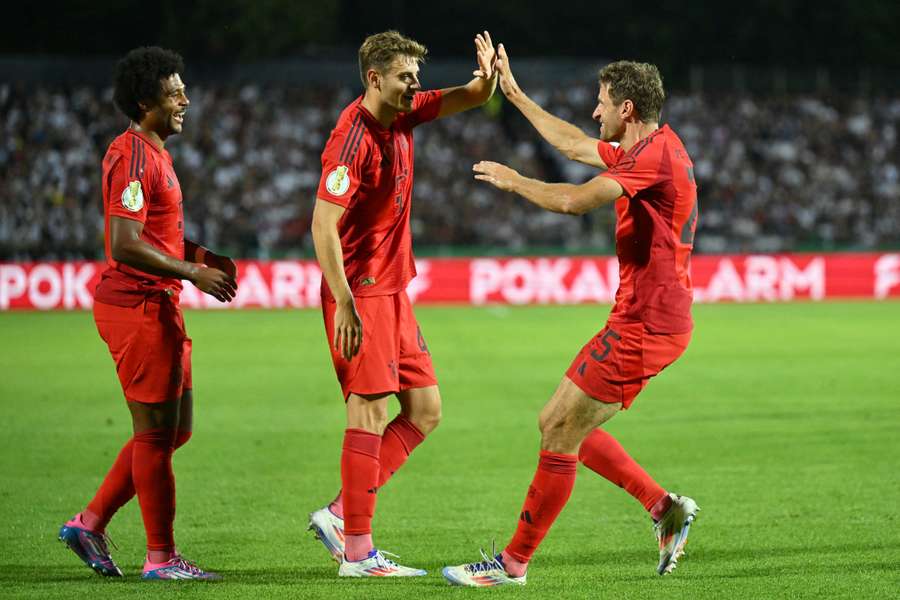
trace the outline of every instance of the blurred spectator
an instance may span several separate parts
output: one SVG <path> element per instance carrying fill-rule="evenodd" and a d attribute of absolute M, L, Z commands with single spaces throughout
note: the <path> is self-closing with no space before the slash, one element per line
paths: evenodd
<path fill-rule="evenodd" d="M 682 137 L 695 162 L 700 200 L 699 252 L 765 252 L 815 249 L 865 249 L 900 245 L 900 149 L 897 138 L 900 121 L 900 98 L 840 99 L 822 97 L 674 96 L 667 101 L 663 116 Z M 340 110 L 355 97 L 351 89 L 245 86 L 240 88 L 192 86 L 184 133 L 168 142 L 184 192 L 188 236 L 237 256 L 263 258 L 311 254 L 309 224 L 320 172 L 319 154 Z M 485 253 L 553 250 L 610 251 L 614 223 L 613 210 L 604 208 L 580 219 L 540 211 L 525 202 L 473 181 L 470 165 L 481 159 L 498 160 L 536 178 L 580 182 L 594 176 L 595 170 L 566 160 L 544 144 L 515 110 L 494 106 L 431 123 L 417 129 L 417 157 L 412 225 L 417 247 L 434 249 L 464 246 Z M 104 249 L 99 164 L 109 142 L 128 125 L 112 105 L 110 89 L 22 89 L 3 82 L 0 95 L 0 260 L 101 258 Z M 596 92 L 591 86 L 528 90 L 549 110 L 596 136 L 597 126 L 590 121 Z"/>

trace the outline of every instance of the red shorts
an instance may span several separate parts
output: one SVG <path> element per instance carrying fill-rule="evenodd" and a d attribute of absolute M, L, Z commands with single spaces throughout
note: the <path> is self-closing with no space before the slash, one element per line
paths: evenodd
<path fill-rule="evenodd" d="M 186 333 L 182 313 L 176 301 L 164 295 L 153 296 L 134 307 L 122 307 L 95 301 L 93 311 L 95 322 L 101 337 L 107 344 L 116 365 L 116 369 L 126 400 L 145 403 L 158 403 L 180 398 L 184 391 L 192 389 L 191 360 L 191 340 Z"/>
<path fill-rule="evenodd" d="M 363 340 L 359 353 L 348 362 L 333 346 L 336 303 L 332 300 L 323 298 L 322 307 L 326 333 L 334 367 L 346 402 L 349 394 L 368 395 L 391 393 L 436 385 L 437 381 L 429 352 L 406 293 L 401 292 L 390 296 L 359 297 L 355 299 L 356 308 L 363 324 Z"/>
<path fill-rule="evenodd" d="M 609 323 L 583 347 L 567 371 L 565 375 L 588 395 L 596 400 L 608 403 L 621 403 L 626 410 L 650 379 L 676 360 L 686 350 L 692 333 L 676 334 L 654 334 L 646 330 L 642 322 L 632 323 Z"/>

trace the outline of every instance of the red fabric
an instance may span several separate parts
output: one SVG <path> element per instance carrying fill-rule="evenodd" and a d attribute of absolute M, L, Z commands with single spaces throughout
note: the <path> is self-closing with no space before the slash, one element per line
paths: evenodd
<path fill-rule="evenodd" d="M 632 458 L 612 435 L 598 427 L 586 437 L 579 450 L 579 459 L 583 464 L 609 481 L 624 489 L 642 504 L 649 512 L 654 506 L 667 492 Z"/>
<path fill-rule="evenodd" d="M 360 352 L 348 362 L 333 346 L 335 302 L 324 298 L 322 306 L 327 341 L 335 370 L 345 401 L 351 392 L 362 395 L 388 393 L 436 385 L 437 381 L 427 344 L 418 325 L 406 292 L 400 292 L 390 296 L 364 297 L 356 298 L 356 307 L 363 324 L 363 340 Z"/>
<path fill-rule="evenodd" d="M 118 510 L 132 499 L 135 494 L 132 472 L 134 438 L 131 438 L 123 447 L 94 497 L 86 508 L 99 520 L 95 530 L 100 532 L 104 531 L 109 522 Z M 192 431 L 178 430 L 176 436 L 173 449 L 176 450 L 186 443 L 192 437 Z"/>
<path fill-rule="evenodd" d="M 135 492 L 132 480 L 132 467 L 134 439 L 132 438 L 124 445 L 95 495 L 86 508 L 99 519 L 96 529 L 98 531 L 104 531 L 106 526 L 117 511 L 123 506 L 134 496 Z"/>
<path fill-rule="evenodd" d="M 537 469 L 523 506 L 516 531 L 510 543 L 505 549 L 507 553 L 520 562 L 527 564 L 570 497 L 575 480 L 578 458 L 574 455 L 563 454 L 541 451 Z"/>
<path fill-rule="evenodd" d="M 371 521 L 373 517 L 377 498 L 377 490 L 379 475 L 379 456 L 381 437 L 376 434 L 359 429 L 347 428 L 345 432 L 341 462 L 342 493 L 345 524 L 345 535 L 362 535 L 371 533 Z"/>
<path fill-rule="evenodd" d="M 103 161 L 102 188 L 104 206 L 107 267 L 94 295 L 98 301 L 121 306 L 134 306 L 148 293 L 168 288 L 177 293 L 183 288 L 180 279 L 163 277 L 143 272 L 113 260 L 110 247 L 110 217 L 114 216 L 138 221 L 143 224 L 141 239 L 169 256 L 184 260 L 184 224 L 181 188 L 174 170 L 171 155 L 164 149 L 160 149 L 142 134 L 129 129 L 111 142 Z M 132 200 L 130 185 L 139 185 L 142 203 L 126 202 L 124 196 Z"/>
<path fill-rule="evenodd" d="M 175 430 L 157 429 L 134 434 L 133 443 L 132 473 L 134 486 L 139 501 L 147 538 L 147 551 L 161 551 L 174 552 L 175 548 L 173 529 L 175 514 L 175 482 L 172 467 L 172 455 L 174 448 Z"/>
<path fill-rule="evenodd" d="M 651 334 L 643 323 L 609 323 L 581 349 L 566 372 L 566 376 L 589 396 L 599 401 L 609 403 L 622 403 L 624 409 L 628 408 L 650 379 L 676 360 L 688 346 L 691 336 L 690 332 L 682 334 Z"/>
<path fill-rule="evenodd" d="M 617 200 L 616 251 L 620 266 L 620 283 L 610 321 L 643 322 L 654 333 L 686 333 L 694 327 L 690 313 L 692 292 L 689 263 L 697 221 L 697 187 L 694 179 L 692 162 L 680 139 L 668 126 L 664 125 L 634 145 L 601 175 L 616 180 L 623 188 L 625 195 Z M 612 158 L 609 152 L 604 152 L 598 147 L 601 157 Z"/>
<path fill-rule="evenodd" d="M 380 468 L 378 483 L 379 487 L 383 486 L 404 463 L 412 452 L 424 439 L 422 432 L 410 421 L 402 415 L 398 415 L 386 428 L 382 438 L 379 458 Z"/>
<path fill-rule="evenodd" d="M 338 224 L 346 276 L 355 297 L 394 294 L 406 289 L 408 283 L 416 274 L 412 250 L 412 241 L 409 223 L 414 164 L 413 127 L 436 118 L 440 109 L 441 95 L 439 91 L 416 93 L 412 111 L 406 114 L 399 114 L 389 128 L 384 128 L 362 105 L 362 97 L 358 98 L 342 112 L 321 156 L 322 172 L 317 194 L 318 199 L 344 206 L 347 210 Z M 322 284 L 324 297 L 332 298 L 324 278 Z"/>
<path fill-rule="evenodd" d="M 101 337 L 109 347 L 126 400 L 147 403 L 158 403 L 180 398 L 184 390 L 192 388 L 191 361 L 192 344 L 186 333 L 182 312 L 175 301 L 164 293 L 160 293 L 155 300 L 146 300 L 133 307 L 122 307 L 95 301 L 93 309 L 94 318 Z"/>

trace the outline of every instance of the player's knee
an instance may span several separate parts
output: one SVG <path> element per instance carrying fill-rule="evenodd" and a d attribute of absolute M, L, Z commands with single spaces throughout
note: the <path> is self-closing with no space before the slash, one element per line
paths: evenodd
<path fill-rule="evenodd" d="M 415 419 L 410 419 L 413 423 L 420 431 L 425 436 L 429 435 L 440 423 L 442 418 L 442 414 L 440 406 L 435 407 L 424 413 L 417 415 Z"/>

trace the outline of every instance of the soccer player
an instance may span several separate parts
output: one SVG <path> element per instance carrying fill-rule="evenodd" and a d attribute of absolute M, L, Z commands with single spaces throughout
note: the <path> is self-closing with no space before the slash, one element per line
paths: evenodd
<path fill-rule="evenodd" d="M 105 218 L 105 248 L 108 265 L 96 289 L 93 314 L 100 335 L 109 347 L 132 419 L 134 436 L 124 445 L 98 491 L 87 507 L 61 527 L 59 537 L 85 564 L 104 577 L 123 576 L 110 555 L 104 530 L 116 511 L 137 495 L 145 527 L 148 549 L 142 575 L 144 579 L 218 579 L 181 556 L 174 542 L 175 486 L 171 454 L 190 439 L 192 430 L 191 339 L 187 336 L 178 299 L 184 278 L 223 303 L 232 300 L 237 290 L 235 263 L 184 238 L 182 193 L 170 156 L 163 146 L 168 137 L 181 132 L 189 102 L 181 76 L 185 66 L 179 54 L 157 47 L 132 49 L 117 65 L 114 80 L 114 102 L 131 121 L 127 130 L 112 141 L 103 160 L 102 186 Z"/>
<path fill-rule="evenodd" d="M 497 81 L 492 67 L 496 55 L 488 32 L 475 36 L 477 66 L 473 79 L 464 86 L 422 92 L 418 69 L 427 52 L 426 47 L 392 30 L 367 37 L 359 49 L 359 67 L 365 93 L 343 110 L 322 154 L 322 172 L 312 223 L 315 251 L 323 273 L 322 306 L 326 332 L 336 373 L 345 399 L 347 420 L 341 459 L 341 490 L 333 502 L 310 515 L 310 527 L 340 565 L 339 575 L 349 577 L 425 575 L 425 571 L 398 565 L 373 546 L 371 525 L 378 488 L 386 483 L 441 420 L 441 400 L 429 351 L 405 291 L 415 272 L 409 220 L 413 182 L 413 130 L 417 125 L 482 105 L 491 97 Z M 387 424 L 388 400 L 396 394 L 401 412 Z"/>
<path fill-rule="evenodd" d="M 599 71 L 599 96 L 592 118 L 600 123 L 600 140 L 590 138 L 578 128 L 547 113 L 524 94 L 513 77 L 503 44 L 499 45 L 497 67 L 502 91 L 546 140 L 570 158 L 607 170 L 583 185 L 551 184 L 528 178 L 503 165 L 487 161 L 474 164 L 475 178 L 519 195 L 543 209 L 577 216 L 614 201 L 617 216 L 616 250 L 620 265 L 620 285 L 606 326 L 580 350 L 540 416 L 541 443 L 537 470 L 526 497 L 513 539 L 499 555 L 482 553 L 482 561 L 444 568 L 443 574 L 452 584 L 474 586 L 525 584 L 529 560 L 570 497 L 579 460 L 638 499 L 653 518 L 659 546 L 658 574 L 670 573 L 677 563 L 698 508 L 692 499 L 667 492 L 634 461 L 610 434 L 598 427 L 629 406 L 650 379 L 678 358 L 686 350 L 691 334 L 691 283 L 688 269 L 697 219 L 697 202 L 692 163 L 679 137 L 666 125 L 658 125 L 665 92 L 656 66 L 628 61 L 613 62 Z"/>

